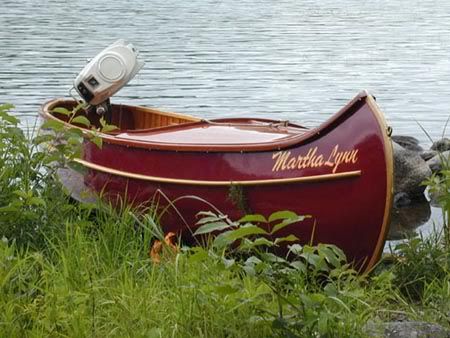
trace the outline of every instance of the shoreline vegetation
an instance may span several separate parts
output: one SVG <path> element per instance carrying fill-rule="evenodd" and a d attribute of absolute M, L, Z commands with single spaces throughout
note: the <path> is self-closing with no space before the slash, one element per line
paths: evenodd
<path fill-rule="evenodd" d="M 115 208 L 100 202 L 93 204 L 73 202 L 56 178 L 58 164 L 72 166 L 71 160 L 79 156 L 82 136 L 76 129 L 66 131 L 57 125 L 50 126 L 58 139 L 58 145 L 50 150 L 44 146 L 56 136 L 47 135 L 27 136 L 19 126 L 19 120 L 12 115 L 13 105 L 0 105 L 0 290 L 0 337 L 9 337 L 310 337 L 384 337 L 388 323 L 424 323 L 442 329 L 441 336 L 447 336 L 450 328 L 450 237 L 447 223 L 450 206 L 450 170 L 444 169 L 426 182 L 435 193 L 439 194 L 445 222 L 442 231 L 427 238 L 414 237 L 396 247 L 395 255 L 383 258 L 373 271 L 361 276 L 347 263 L 341 250 L 331 245 L 292 245 L 289 258 L 278 256 L 265 249 L 296 240 L 293 236 L 277 238 L 276 231 L 306 217 L 285 210 L 269 215 L 248 215 L 240 220 L 230 220 L 224 216 L 207 213 L 200 214 L 198 233 L 205 236 L 205 245 L 189 247 L 164 245 L 157 264 L 148 254 L 155 239 L 164 243 L 164 236 L 157 221 L 157 212 L 151 206 L 141 213 L 126 206 Z M 264 236 L 263 225 L 269 225 L 273 240 Z M 226 231 L 218 236 L 210 236 L 216 230 Z"/>

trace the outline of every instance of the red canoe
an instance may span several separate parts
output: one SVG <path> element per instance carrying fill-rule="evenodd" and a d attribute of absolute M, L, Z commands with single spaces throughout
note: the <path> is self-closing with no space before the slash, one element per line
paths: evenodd
<path fill-rule="evenodd" d="M 188 226 L 195 230 L 196 212 L 210 210 L 209 202 L 232 219 L 237 219 L 247 213 L 258 213 L 266 215 L 282 210 L 291 210 L 300 215 L 310 214 L 313 218 L 284 229 L 286 235 L 292 233 L 306 243 L 310 241 L 315 221 L 314 242 L 331 243 L 343 249 L 349 259 L 364 271 L 371 269 L 380 257 L 388 229 L 392 195 L 392 180 L 393 162 L 389 129 L 373 97 L 364 91 L 318 128 L 308 129 L 292 123 L 256 118 L 201 120 L 191 116 L 163 112 L 149 108 L 120 105 L 112 105 L 112 123 L 120 128 L 118 132 L 102 134 L 103 144 L 102 150 L 89 141 L 85 141 L 83 158 L 77 161 L 89 169 L 83 180 L 89 188 L 110 198 L 121 197 L 136 204 L 146 203 L 159 192 L 175 203 L 176 211 L 171 206 L 162 220 L 164 231 L 180 232 Z M 41 109 L 42 118 L 64 120 L 64 116 L 52 112 L 55 107 L 72 108 L 76 101 L 57 99 L 46 103 Z M 87 115 L 94 125 L 99 117 Z M 161 207 L 166 203 L 164 199 L 159 199 Z M 199 200 L 183 196 L 198 196 Z M 185 218 L 182 222 L 177 211 Z"/>

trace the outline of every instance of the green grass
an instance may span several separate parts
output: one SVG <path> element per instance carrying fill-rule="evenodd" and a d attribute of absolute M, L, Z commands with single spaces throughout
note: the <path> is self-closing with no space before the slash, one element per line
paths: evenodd
<path fill-rule="evenodd" d="M 423 320 L 449 327 L 450 299 L 449 248 L 446 241 L 439 236 L 412 239 L 399 247 L 400 257 L 392 262 L 382 262 L 370 275 L 360 276 L 347 264 L 341 250 L 327 245 L 296 247 L 290 260 L 270 254 L 266 249 L 277 242 L 264 240 L 258 224 L 275 220 L 280 223 L 272 228 L 272 232 L 302 218 L 292 213 L 283 212 L 268 216 L 252 215 L 237 223 L 208 213 L 200 231 L 206 236 L 217 227 L 226 230 L 225 234 L 215 239 L 211 237 L 203 247 L 182 248 L 176 253 L 166 249 L 160 264 L 153 264 L 148 254 L 152 241 L 161 237 L 151 209 L 145 216 L 127 207 L 115 209 L 103 204 L 92 205 L 75 203 L 69 199 L 55 177 L 55 160 L 78 155 L 76 147 L 80 140 L 74 133 L 68 135 L 59 130 L 59 138 L 70 142 L 51 151 L 42 146 L 48 137 L 30 138 L 23 134 L 16 119 L 9 114 L 11 106 L 0 106 L 0 318 L 0 337 L 279 337 L 364 337 L 366 323 L 399 320 Z"/>
<path fill-rule="evenodd" d="M 236 281 L 236 277 L 229 273 L 220 273 L 215 265 L 207 266 L 202 263 L 188 263 L 186 257 L 181 256 L 174 262 L 158 265 L 151 264 L 146 252 L 147 247 L 137 238 L 130 239 L 130 229 L 126 225 L 112 224 L 94 238 L 75 224 L 66 224 L 66 238 L 48 242 L 49 248 L 46 253 L 28 251 L 20 252 L 12 245 L 2 244 L 1 260 L 8 263 L 2 266 L 2 294 L 0 305 L 2 309 L 0 330 L 4 336 L 13 337 L 34 336 L 78 336 L 183 337 L 196 336 L 200 337 L 251 336 L 264 336 L 269 334 L 268 328 L 256 323 L 248 325 L 248 321 L 256 308 L 266 306 L 265 301 L 272 301 L 266 287 L 255 279 L 249 278 L 239 279 L 240 295 L 221 295 L 213 289 Z M 245 297 L 245 302 L 241 302 L 240 296 Z"/>

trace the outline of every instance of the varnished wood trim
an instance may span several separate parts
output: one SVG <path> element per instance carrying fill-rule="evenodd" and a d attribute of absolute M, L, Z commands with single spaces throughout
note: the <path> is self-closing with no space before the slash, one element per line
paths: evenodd
<path fill-rule="evenodd" d="M 134 109 L 136 113 L 147 114 L 153 114 L 177 119 L 178 120 L 185 120 L 194 122 L 201 121 L 201 119 L 187 114 L 163 111 L 156 109 L 147 107 L 135 106 L 123 105 L 122 104 L 117 106 L 122 106 L 122 107 L 129 110 Z"/>
<path fill-rule="evenodd" d="M 380 231 L 378 240 L 371 258 L 370 258 L 364 273 L 369 272 L 379 260 L 383 250 L 386 237 L 389 230 L 390 219 L 393 197 L 393 154 L 392 143 L 388 133 L 388 128 L 383 114 L 372 96 L 368 95 L 366 99 L 367 104 L 373 112 L 379 124 L 383 138 L 386 166 L 386 193 L 385 210 L 383 218 L 383 223 Z"/>
<path fill-rule="evenodd" d="M 268 185 L 298 183 L 304 183 L 325 181 L 348 178 L 361 176 L 361 170 L 351 171 L 332 174 L 328 174 L 290 178 L 272 179 L 257 180 L 225 181 L 196 180 L 168 178 L 132 173 L 110 168 L 80 159 L 75 159 L 75 161 L 87 168 L 110 174 L 128 178 L 137 179 L 145 181 L 151 181 L 160 183 L 164 183 L 184 185 L 211 186 L 223 186 L 238 185 L 245 186 Z"/>
<path fill-rule="evenodd" d="M 281 140 L 263 143 L 243 144 L 217 144 L 208 146 L 204 144 L 189 144 L 149 142 L 140 140 L 126 139 L 121 139 L 117 137 L 112 133 L 108 134 L 99 133 L 105 143 L 116 144 L 148 149 L 149 148 L 156 150 L 186 151 L 207 152 L 250 152 L 279 150 L 294 146 L 298 146 L 309 143 L 321 137 L 338 126 L 341 122 L 355 113 L 365 102 L 365 98 L 368 94 L 365 90 L 356 96 L 333 116 L 318 127 Z M 54 118 L 50 112 L 52 108 L 56 107 L 59 102 L 64 102 L 64 100 L 58 99 L 45 103 L 41 109 L 41 114 L 46 118 Z M 176 128 L 186 128 L 189 124 L 193 125 L 202 123 L 192 117 L 194 122 L 188 122 L 182 126 L 162 127 L 160 131 L 169 128 L 173 131 Z M 179 116 L 186 117 L 177 113 L 164 113 L 154 109 L 143 107 L 139 108 L 161 114 Z M 125 105 L 122 107 L 134 107 Z M 132 134 L 133 131 L 126 131 Z M 67 127 L 71 127 L 66 123 Z"/>

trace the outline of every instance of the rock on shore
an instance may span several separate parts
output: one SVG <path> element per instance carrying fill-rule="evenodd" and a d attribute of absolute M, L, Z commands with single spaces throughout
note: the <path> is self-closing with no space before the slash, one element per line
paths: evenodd
<path fill-rule="evenodd" d="M 450 337 L 450 331 L 439 325 L 425 322 L 407 321 L 400 321 L 396 322 L 389 322 L 381 324 L 370 324 L 366 326 L 366 330 L 368 337 L 410 338 L 445 338 Z"/>
<path fill-rule="evenodd" d="M 391 137 L 393 142 L 394 162 L 394 204 L 397 206 L 403 206 L 413 202 L 418 197 L 422 196 L 426 187 L 422 185 L 423 181 L 430 177 L 432 173 L 438 173 L 444 168 L 450 165 L 450 138 L 443 138 L 433 143 L 430 149 L 424 150 L 417 139 L 410 136 L 396 135 Z"/>
<path fill-rule="evenodd" d="M 414 151 L 403 148 L 403 147 L 395 142 L 393 142 L 394 158 L 394 195 L 402 193 L 407 195 L 411 200 L 424 194 L 425 186 L 420 184 L 432 174 L 431 170 L 427 163 L 423 160 L 418 151 Z"/>
<path fill-rule="evenodd" d="M 391 138 L 393 142 L 394 142 L 399 145 L 408 150 L 419 152 L 423 151 L 423 149 L 419 144 L 419 140 L 413 137 L 409 136 L 397 135 L 393 135 Z"/>
<path fill-rule="evenodd" d="M 434 172 L 438 172 L 442 170 L 443 169 L 443 165 L 448 166 L 450 158 L 450 150 L 448 150 L 441 153 L 436 154 L 436 155 L 427 161 L 428 166 L 429 166 L 433 173 Z"/>
<path fill-rule="evenodd" d="M 442 152 L 450 150 L 450 139 L 446 138 L 443 138 L 433 143 L 432 147 L 431 145 L 431 150 L 436 150 L 434 151 Z"/>

